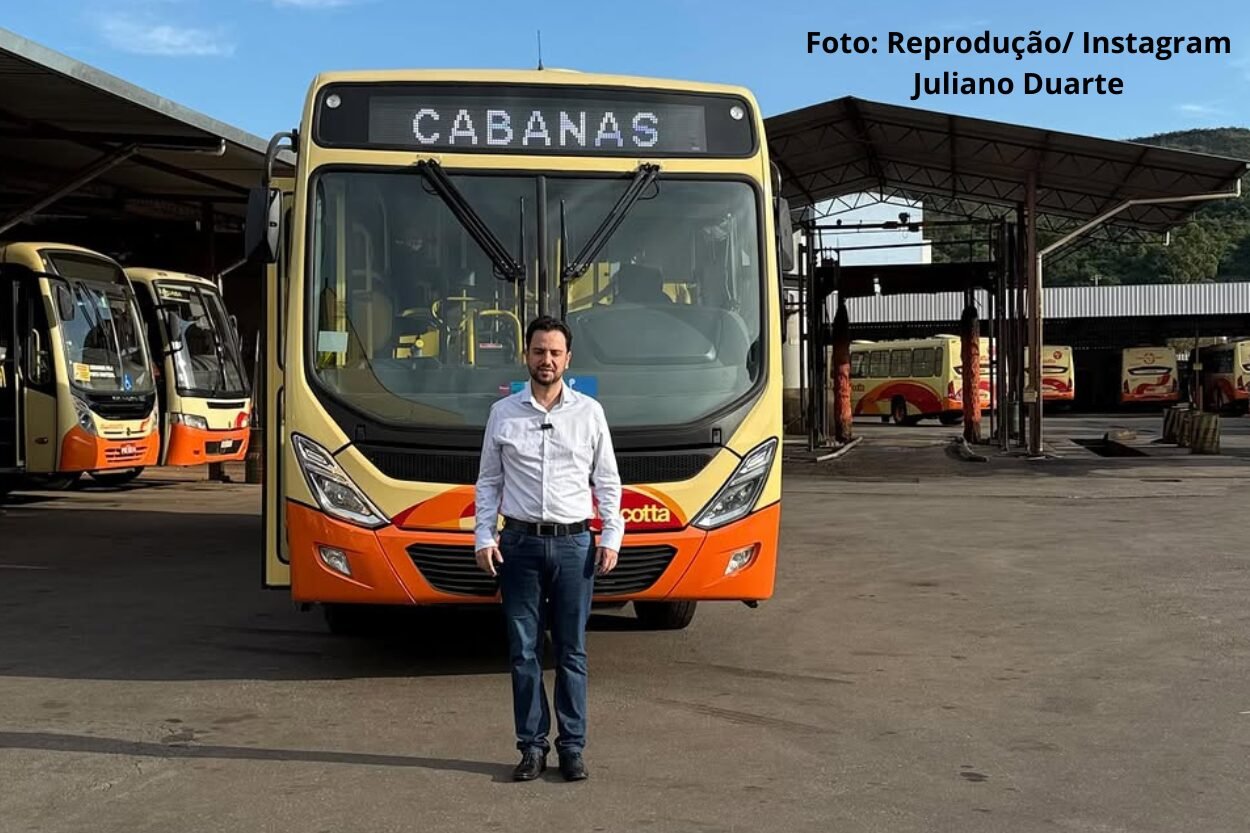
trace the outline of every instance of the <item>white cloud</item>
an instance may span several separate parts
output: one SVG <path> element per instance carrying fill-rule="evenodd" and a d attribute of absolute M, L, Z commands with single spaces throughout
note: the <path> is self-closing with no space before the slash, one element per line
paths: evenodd
<path fill-rule="evenodd" d="M 229 56 L 234 53 L 234 45 L 219 31 L 190 27 L 143 22 L 124 16 L 114 16 L 103 19 L 101 25 L 104 36 L 110 45 L 119 50 L 144 55 L 188 57 Z"/>
<path fill-rule="evenodd" d="M 1223 109 L 1218 107 L 1206 104 L 1189 102 L 1177 105 L 1175 109 L 1182 114 L 1195 117 L 1207 117 L 1221 115 L 1225 113 Z"/>

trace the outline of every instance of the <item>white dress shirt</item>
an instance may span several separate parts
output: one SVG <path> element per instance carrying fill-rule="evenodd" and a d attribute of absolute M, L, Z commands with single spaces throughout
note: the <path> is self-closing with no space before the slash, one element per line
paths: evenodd
<path fill-rule="evenodd" d="M 549 411 L 533 398 L 531 385 L 493 404 L 488 418 L 476 488 L 475 549 L 495 545 L 499 515 L 526 522 L 575 523 L 593 518 L 592 493 L 603 525 L 599 546 L 619 551 L 625 528 L 620 509 L 621 484 L 610 434 L 601 405 L 591 397 L 579 394 L 561 382 L 562 393 Z"/>

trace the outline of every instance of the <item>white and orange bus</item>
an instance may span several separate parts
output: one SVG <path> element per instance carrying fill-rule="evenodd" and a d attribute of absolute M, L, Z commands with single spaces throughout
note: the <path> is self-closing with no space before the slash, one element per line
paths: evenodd
<path fill-rule="evenodd" d="M 892 420 L 897 424 L 913 424 L 922 419 L 936 417 L 944 424 L 955 424 L 963 418 L 963 398 L 961 340 L 958 335 L 938 335 L 930 338 L 873 342 L 856 342 L 851 345 L 852 408 L 855 415 L 878 416 L 884 421 Z M 991 404 L 989 339 L 981 338 L 980 408 L 985 411 Z"/>
<path fill-rule="evenodd" d="M 157 269 L 127 268 L 126 273 L 134 286 L 140 308 L 146 321 L 149 345 L 160 372 L 158 388 L 161 419 L 161 465 L 186 466 L 243 460 L 248 448 L 251 405 L 250 392 L 235 326 L 227 313 L 218 288 L 212 281 L 193 275 Z"/>
<path fill-rule="evenodd" d="M 1229 410 L 1235 413 L 1245 413 L 1250 402 L 1250 338 L 1227 343 L 1201 348 L 1202 378 L 1204 401 L 1208 408 L 1215 411 Z"/>
<path fill-rule="evenodd" d="M 1178 367 L 1176 354 L 1173 348 L 1165 346 L 1129 347 L 1122 350 L 1122 362 L 1120 400 L 1121 404 L 1170 403 L 1179 401 Z"/>
<path fill-rule="evenodd" d="M 159 451 L 154 373 L 132 287 L 119 264 L 102 254 L 68 244 L 23 242 L 0 245 L 0 480 L 7 489 L 27 483 L 44 488 L 66 488 L 86 473 L 102 483 L 119 483 L 132 478 L 132 473 L 156 462 Z"/>
<path fill-rule="evenodd" d="M 271 177 L 249 206 L 249 245 L 269 259 L 262 414 L 265 442 L 264 584 L 289 589 L 295 601 L 323 604 L 331 630 L 352 631 L 372 605 L 497 603 L 497 583 L 475 566 L 473 542 L 474 491 L 484 427 L 491 404 L 528 380 L 521 344 L 522 325 L 542 311 L 565 317 L 574 335 L 568 382 L 601 402 L 611 427 L 622 479 L 626 533 L 617 569 L 594 582 L 596 603 L 633 603 L 638 619 L 651 628 L 685 628 L 701 599 L 755 602 L 773 594 L 780 512 L 782 394 L 779 263 L 792 238 L 775 230 L 789 219 L 776 187 L 759 109 L 748 91 L 736 87 L 568 72 L 462 71 L 335 72 L 313 80 L 298 134 L 280 134 L 270 143 L 270 163 L 286 148 L 296 160 L 292 178 Z"/>

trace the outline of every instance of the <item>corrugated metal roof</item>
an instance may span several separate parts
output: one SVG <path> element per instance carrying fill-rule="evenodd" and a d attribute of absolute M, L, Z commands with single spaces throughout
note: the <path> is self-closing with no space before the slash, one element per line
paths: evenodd
<path fill-rule="evenodd" d="M 1113 285 L 1045 288 L 1043 295 L 1043 313 L 1047 319 L 1122 318 L 1165 316 L 1190 316 L 1250 314 L 1250 282 L 1229 283 Z M 963 305 L 962 292 L 898 295 L 847 299 L 851 321 L 855 324 L 887 324 L 921 322 L 945 323 L 958 321 Z M 984 292 L 977 292 L 977 305 L 984 316 L 988 309 Z"/>
<path fill-rule="evenodd" d="M 936 198 L 965 200 L 1013 209 L 1025 201 L 1026 180 L 1036 173 L 1038 210 L 1042 215 L 1077 220 L 1089 219 L 1128 199 L 1170 197 L 1232 190 L 1248 168 L 1245 161 L 875 102 L 848 96 L 769 118 L 765 123 L 771 155 L 783 172 L 782 194 L 796 207 L 844 195 L 865 192 L 906 196 L 911 199 Z M 1191 214 L 1194 205 L 1138 205 L 1114 217 L 1113 224 L 1160 230 L 1176 225 Z"/>

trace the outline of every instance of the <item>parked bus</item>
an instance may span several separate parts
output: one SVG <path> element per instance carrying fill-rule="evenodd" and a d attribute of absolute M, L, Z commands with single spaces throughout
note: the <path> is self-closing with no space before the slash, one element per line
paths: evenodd
<path fill-rule="evenodd" d="M 233 319 L 228 316 L 218 288 L 213 282 L 194 275 L 147 268 L 126 268 L 126 273 L 136 290 L 139 307 L 145 319 L 150 350 L 157 362 L 161 442 L 160 465 L 185 466 L 244 460 L 248 446 L 251 405 L 248 380 Z"/>
<path fill-rule="evenodd" d="M 1171 347 L 1163 346 L 1126 348 L 1122 350 L 1122 363 L 1120 400 L 1122 404 L 1157 403 L 1177 402 L 1179 398 L 1178 369 L 1176 353 Z"/>
<path fill-rule="evenodd" d="M 963 396 L 961 342 L 960 336 L 943 334 L 931 338 L 874 342 L 856 342 L 851 345 L 852 408 L 855 415 L 879 416 L 884 421 L 892 420 L 897 424 L 914 424 L 922 419 L 936 417 L 943 425 L 957 424 L 963 418 Z M 990 378 L 991 372 L 989 339 L 983 337 L 980 341 L 981 362 L 979 392 L 981 410 L 989 409 L 991 403 Z"/>
<path fill-rule="evenodd" d="M 75 246 L 52 243 L 10 243 L 0 245 L 0 476 L 8 488 L 24 481 L 46 488 L 66 488 L 87 472 L 102 483 L 125 482 L 132 471 L 155 463 L 159 452 L 155 389 L 151 362 L 132 288 L 121 267 L 107 256 Z"/>
<path fill-rule="evenodd" d="M 484 427 L 491 404 L 529 381 L 521 345 L 525 323 L 542 311 L 565 316 L 574 335 L 568 385 L 601 401 L 611 427 L 622 479 L 626 536 L 617 569 L 595 581 L 596 602 L 633 602 L 636 615 L 651 628 L 684 628 L 700 600 L 762 601 L 773 593 L 780 511 L 781 363 L 778 261 L 788 250 L 788 210 L 778 198 L 756 101 L 742 88 L 552 71 L 395 71 L 322 74 L 311 84 L 299 132 L 273 138 L 269 166 L 285 150 L 296 159 L 293 179 L 273 178 L 249 207 L 249 240 L 270 258 L 263 418 L 266 445 L 264 585 L 289 588 L 295 601 L 323 603 L 331 630 L 352 630 L 367 605 L 497 601 L 497 583 L 474 564 L 474 491 Z"/>
<path fill-rule="evenodd" d="M 1200 348 L 1204 401 L 1207 407 L 1215 411 L 1231 410 L 1235 413 L 1245 413 L 1250 402 L 1250 339 Z"/>
<path fill-rule="evenodd" d="M 1041 391 L 1044 402 L 1064 404 L 1073 402 L 1075 398 L 1075 374 L 1071 346 L 1048 345 L 1043 347 L 1043 366 Z M 1028 358 L 1029 353 L 1026 346 L 1025 353 L 1025 370 L 1026 386 L 1030 377 L 1031 365 Z"/>

